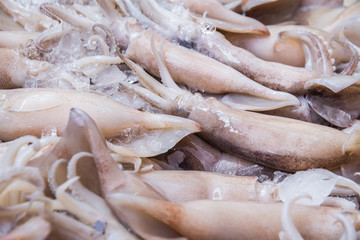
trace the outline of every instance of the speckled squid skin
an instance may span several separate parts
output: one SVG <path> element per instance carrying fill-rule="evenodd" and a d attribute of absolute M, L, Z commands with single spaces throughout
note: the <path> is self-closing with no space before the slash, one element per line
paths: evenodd
<path fill-rule="evenodd" d="M 277 62 L 265 61 L 246 50 L 240 47 L 237 47 L 230 43 L 224 36 L 217 32 L 212 32 L 214 33 L 205 34 L 200 40 L 198 44 L 198 49 L 202 52 L 212 52 L 213 57 L 219 61 L 227 65 L 232 67 L 251 79 L 269 88 L 279 91 L 284 91 L 295 94 L 303 94 L 306 92 L 304 88 L 305 83 L 311 79 L 321 77 L 320 73 L 303 68 L 291 66 L 286 64 L 282 64 Z M 299 54 L 300 56 L 303 50 L 299 50 Z M 280 54 L 287 51 L 279 51 Z M 255 42 L 260 40 L 254 39 Z M 262 51 L 262 53 L 266 52 L 268 51 Z"/>
<path fill-rule="evenodd" d="M 8 89 L 12 88 L 21 87 L 29 73 L 26 66 L 23 62 L 20 55 L 16 50 L 4 48 L 0 48 L 0 56 L 1 60 L 0 71 L 0 89 Z"/>
<path fill-rule="evenodd" d="M 350 157 L 342 152 L 342 148 L 347 139 L 348 135 L 338 130 L 332 128 L 291 119 L 238 110 L 236 111 L 222 105 L 214 99 L 209 98 L 202 104 L 197 107 L 190 113 L 189 118 L 202 124 L 203 131 L 200 136 L 223 151 L 231 153 L 245 158 L 252 161 L 277 169 L 292 172 L 314 168 L 325 168 L 329 169 L 337 167 Z"/>
<path fill-rule="evenodd" d="M 266 87 L 250 79 L 244 75 L 230 67 L 198 52 L 188 49 L 165 40 L 163 46 L 164 56 L 164 60 L 171 75 L 175 82 L 186 85 L 192 89 L 212 93 L 219 94 L 232 92 L 235 93 L 241 93 L 262 98 L 280 101 L 287 101 L 294 105 L 298 105 L 299 101 L 292 95 L 288 93 L 276 91 Z M 160 43 L 162 39 L 160 35 L 149 30 L 143 32 L 133 39 L 126 52 L 126 56 L 139 64 L 152 74 L 160 76 L 157 64 L 150 45 L 153 36 L 156 43 Z M 160 44 L 156 47 L 159 48 Z"/>

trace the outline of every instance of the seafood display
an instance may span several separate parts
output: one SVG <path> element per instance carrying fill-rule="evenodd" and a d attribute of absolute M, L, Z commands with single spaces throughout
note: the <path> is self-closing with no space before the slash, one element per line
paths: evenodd
<path fill-rule="evenodd" d="M 360 239 L 360 63 L 360 0 L 313 1 L 309 0 L 202 0 L 70 0 L 44 1 L 0 0 L 0 239 L 177 239 Z"/>

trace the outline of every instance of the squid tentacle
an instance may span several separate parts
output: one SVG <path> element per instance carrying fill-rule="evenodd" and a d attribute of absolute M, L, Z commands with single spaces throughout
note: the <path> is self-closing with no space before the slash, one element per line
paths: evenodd
<path fill-rule="evenodd" d="M 95 24 L 92 29 L 94 30 L 92 31 L 96 31 L 97 28 L 101 29 L 106 35 L 106 37 L 109 41 L 109 53 L 113 53 L 115 50 L 115 45 L 116 43 L 115 38 L 111 31 L 105 26 L 102 24 Z"/>
<path fill-rule="evenodd" d="M 305 68 L 313 69 L 323 74 L 329 75 L 333 75 L 334 69 L 333 65 L 336 60 L 332 59 L 328 50 L 329 48 L 329 43 L 325 41 L 322 36 L 318 36 L 310 32 L 303 31 L 297 30 L 289 30 L 285 31 L 279 33 L 280 39 L 287 38 L 292 38 L 301 41 L 305 53 L 306 59 L 306 63 Z"/>
<path fill-rule="evenodd" d="M 330 46 L 332 46 L 332 42 L 335 41 L 340 45 L 346 49 L 347 51 L 351 52 L 351 57 L 347 65 L 340 73 L 342 75 L 352 75 L 355 71 L 357 67 L 359 61 L 359 57 L 360 57 L 358 52 L 346 38 L 344 38 L 345 40 L 340 39 L 342 38 L 337 37 L 333 37 L 328 41 L 330 42 Z"/>
<path fill-rule="evenodd" d="M 354 240 L 357 239 L 356 234 L 355 228 L 354 227 L 350 221 L 343 215 L 340 213 L 335 213 L 334 216 L 342 225 L 344 229 L 344 232 L 341 238 L 342 239 Z"/>
<path fill-rule="evenodd" d="M 32 146 L 35 150 L 39 150 L 41 145 L 39 140 L 37 137 L 31 136 L 25 136 L 16 140 L 11 144 L 1 162 L 1 165 L 5 167 L 6 166 L 12 166 L 15 162 L 16 156 L 19 152 L 21 148 L 22 147 L 29 144 L 32 144 Z"/>
<path fill-rule="evenodd" d="M 290 208 L 297 200 L 304 198 L 308 198 L 311 199 L 311 195 L 307 193 L 299 193 L 291 198 L 289 201 L 285 202 L 285 203 L 282 209 L 281 216 L 283 231 L 279 233 L 279 237 L 284 240 L 286 239 L 301 240 L 303 239 L 301 235 L 297 229 L 296 228 L 292 220 L 291 221 Z"/>

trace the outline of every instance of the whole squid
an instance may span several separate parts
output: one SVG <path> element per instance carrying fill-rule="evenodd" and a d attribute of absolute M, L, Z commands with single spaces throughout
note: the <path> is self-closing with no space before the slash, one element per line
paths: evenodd
<path fill-rule="evenodd" d="M 334 168 L 351 159 L 351 155 L 359 154 L 357 148 L 358 130 L 354 130 L 350 135 L 333 128 L 292 119 L 239 110 L 234 110 L 226 106 L 214 98 L 205 99 L 198 95 L 193 95 L 171 83 L 171 74 L 163 74 L 163 81 L 168 88 L 157 82 L 147 74 L 137 65 L 120 55 L 124 61 L 133 69 L 144 82 L 142 85 L 149 86 L 162 97 L 181 106 L 188 114 L 188 118 L 195 120 L 201 125 L 203 130 L 200 136 L 223 151 L 230 153 L 269 167 L 290 172 L 312 168 Z M 166 66 L 161 64 L 161 52 L 158 59 L 163 68 L 162 72 L 166 73 Z"/>
<path fill-rule="evenodd" d="M 167 115 L 142 112 L 126 106 L 106 96 L 89 92 L 83 92 L 72 90 L 48 89 L 24 89 L 0 90 L 0 118 L 3 123 L 3 127 L 0 132 L 0 138 L 3 140 L 10 140 L 21 136 L 28 135 L 41 136 L 42 132 L 51 129 L 55 130 L 60 136 L 63 132 L 69 115 L 70 109 L 76 107 L 86 111 L 94 118 L 102 132 L 106 138 L 126 142 L 131 146 L 136 142 L 144 147 L 135 147 L 140 155 L 145 154 L 155 155 L 167 150 L 174 145 L 181 138 L 193 132 L 201 131 L 199 125 L 192 121 L 182 118 Z M 152 145 L 152 136 L 161 136 L 164 141 L 164 145 Z M 129 137 L 121 139 L 121 135 Z M 150 154 L 151 149 L 156 151 Z"/>

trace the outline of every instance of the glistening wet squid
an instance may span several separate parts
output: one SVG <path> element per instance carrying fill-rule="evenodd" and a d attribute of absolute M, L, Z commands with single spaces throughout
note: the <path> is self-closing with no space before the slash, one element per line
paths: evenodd
<path fill-rule="evenodd" d="M 265 109 L 269 109 L 287 105 L 298 105 L 299 101 L 292 95 L 287 93 L 272 90 L 261 85 L 248 78 L 237 71 L 221 63 L 199 53 L 165 40 L 164 48 L 168 49 L 166 60 L 169 68 L 176 81 L 184 84 L 194 89 L 212 93 L 227 93 L 231 92 L 242 96 L 247 95 L 253 96 L 258 99 L 264 99 L 270 103 L 261 107 Z M 132 18 L 125 18 L 120 16 L 118 12 L 104 8 L 107 15 L 111 20 L 111 24 L 106 19 L 102 23 L 109 28 L 117 41 L 122 46 L 128 49 L 127 56 L 139 62 L 149 71 L 158 75 L 158 69 L 151 50 L 150 41 L 153 35 L 158 38 L 163 38 L 151 29 L 146 30 L 141 26 Z M 70 13 L 63 9 L 49 4 L 44 7 L 66 21 L 70 18 Z M 83 27 L 88 27 L 89 23 L 87 18 L 75 16 L 81 20 L 87 20 Z M 195 62 L 195 64 L 187 64 L 190 62 Z M 247 106 L 247 108 L 252 108 L 255 106 Z M 139 58 L 139 56 L 147 56 L 143 58 Z M 183 74 L 185 70 L 189 74 Z"/>
<path fill-rule="evenodd" d="M 223 151 L 238 155 L 247 159 L 273 168 L 291 172 L 312 168 L 336 168 L 346 161 L 351 159 L 351 154 L 356 154 L 358 134 L 356 130 L 350 135 L 335 129 L 323 126 L 290 119 L 239 110 L 233 110 L 213 98 L 204 99 L 199 95 L 193 95 L 177 87 L 161 60 L 161 53 L 158 54 L 158 64 L 163 67 L 159 71 L 164 73 L 162 80 L 167 87 L 159 83 L 149 75 L 140 67 L 124 57 L 119 53 L 123 61 L 133 69 L 143 81 L 141 84 L 151 89 L 174 105 L 174 113 L 178 107 L 188 112 L 188 117 L 200 123 L 203 129 L 201 137 L 213 144 Z"/>
<path fill-rule="evenodd" d="M 257 183 L 255 177 L 234 177 L 194 171 L 187 174 L 178 173 L 170 171 L 157 171 L 145 173 L 122 171 L 107 152 L 104 140 L 91 119 L 82 111 L 77 110 L 72 112 L 72 116 L 82 119 L 84 128 L 88 131 L 90 138 L 88 138 L 91 154 L 84 154 L 74 157 L 69 164 L 68 171 L 77 172 L 75 161 L 85 157 L 92 157 L 95 162 L 100 184 L 102 195 L 122 222 L 125 221 L 136 233 L 145 238 L 174 238 L 178 237 L 174 229 L 186 237 L 197 239 L 215 239 L 221 237 L 231 239 L 240 236 L 253 239 L 260 238 L 274 238 L 283 228 L 288 237 L 294 237 L 297 232 L 296 228 L 307 238 L 327 238 L 331 236 L 335 237 L 342 235 L 342 224 L 333 225 L 339 216 L 351 235 L 352 228 L 358 228 L 357 215 L 352 204 L 325 202 L 327 195 L 333 191 L 334 186 L 345 186 L 358 193 L 360 189 L 358 185 L 349 180 L 324 170 L 315 170 L 307 172 L 300 172 L 279 185 Z M 307 192 L 312 198 L 311 206 L 292 205 L 292 216 L 289 215 L 289 207 L 300 193 Z M 216 227 L 209 231 L 203 232 L 198 230 L 199 226 L 209 228 L 212 221 L 210 217 L 215 214 L 227 223 Z M 65 188 L 77 184 L 77 177 L 72 177 L 58 188 L 59 195 L 66 195 Z M 273 228 L 269 228 L 265 231 L 254 231 L 253 227 L 268 226 L 268 219 L 272 219 Z M 241 227 L 243 219 L 251 219 L 255 224 Z M 309 214 L 316 225 L 310 225 L 302 226 L 301 222 L 310 220 Z M 88 198 L 92 193 L 78 192 L 83 200 Z M 293 219 L 296 225 L 295 229 L 287 226 L 292 225 Z M 228 217 L 232 219 L 231 224 L 224 220 Z M 190 219 L 196 220 L 197 224 L 190 223 Z M 323 190 L 320 194 L 317 188 L 321 186 Z M 286 203 L 276 203 L 279 198 Z M 259 213 L 266 218 L 259 219 Z M 194 180 L 198 182 L 203 184 L 194 184 Z M 309 213 L 315 211 L 315 216 Z M 181 187 L 176 190 L 173 186 Z M 252 203 L 248 200 L 257 200 Z M 222 231 L 227 228 L 226 234 Z M 346 209 L 346 214 L 341 212 Z M 73 186 L 78 190 L 79 186 Z"/>
<path fill-rule="evenodd" d="M 136 142 L 144 147 L 135 147 L 139 153 L 141 151 L 148 156 L 155 155 L 167 150 L 169 145 L 173 146 L 179 140 L 190 133 L 200 131 L 199 125 L 193 121 L 186 119 L 168 115 L 142 112 L 126 106 L 106 96 L 94 93 L 71 90 L 49 89 L 24 89 L 2 90 L 0 92 L 1 98 L 0 117 L 4 123 L 0 136 L 1 140 L 10 140 L 25 135 L 41 136 L 42 132 L 44 128 L 50 129 L 52 128 L 60 135 L 62 134 L 71 108 L 76 107 L 87 111 L 96 121 L 105 137 L 115 139 L 122 134 L 129 136 L 139 136 L 139 138 L 135 137 L 134 142 L 123 139 L 118 139 L 128 141 L 132 146 Z M 151 143 L 153 136 L 160 136 L 164 141 L 164 145 Z M 150 149 L 155 150 L 152 154 Z"/>

